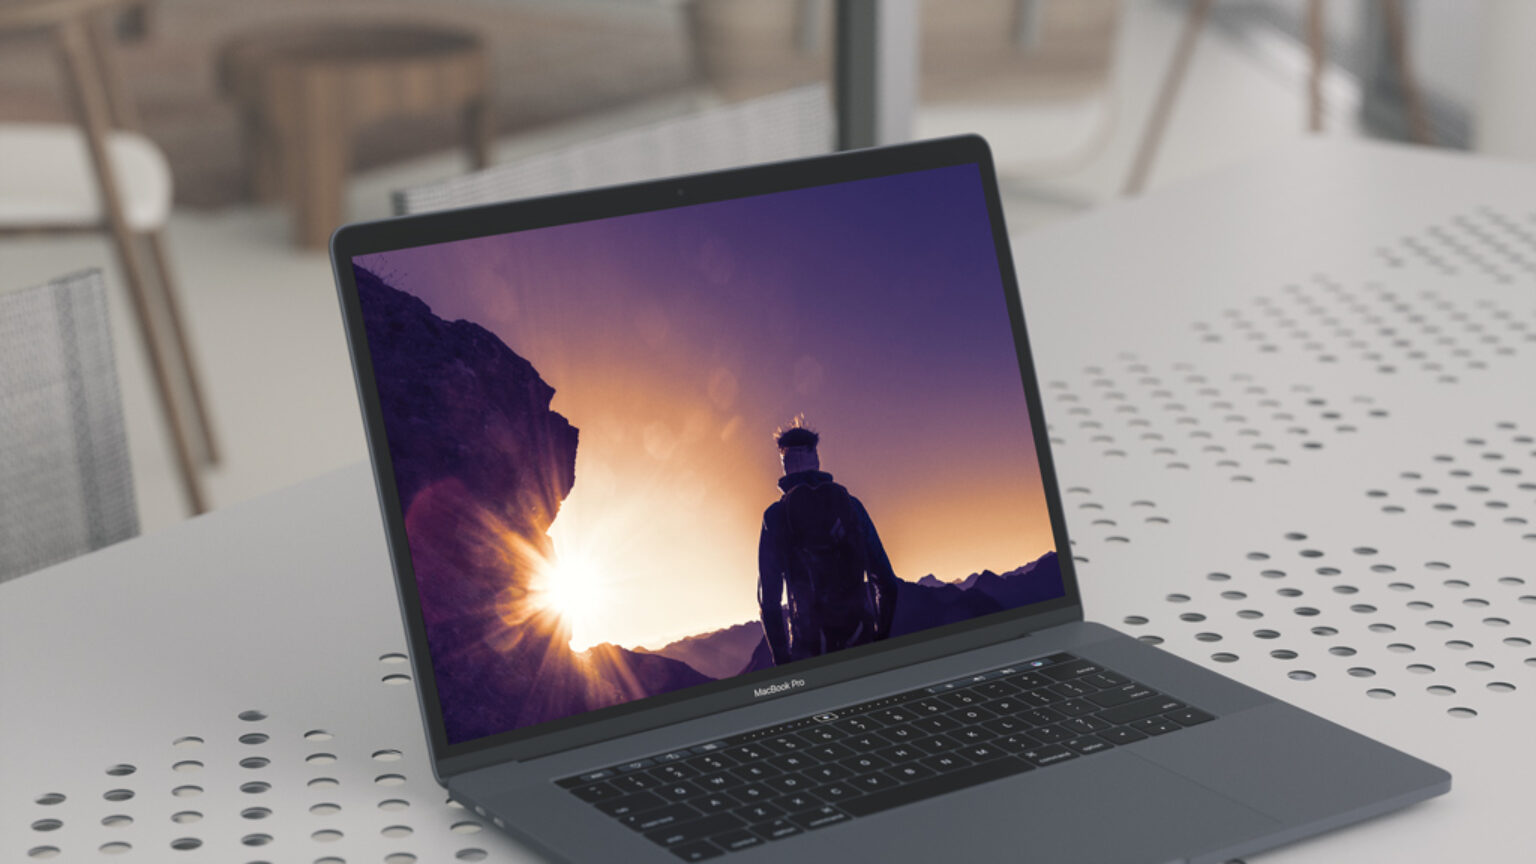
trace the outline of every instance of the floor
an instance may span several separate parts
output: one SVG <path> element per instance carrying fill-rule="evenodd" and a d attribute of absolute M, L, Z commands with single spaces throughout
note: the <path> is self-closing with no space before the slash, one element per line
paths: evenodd
<path fill-rule="evenodd" d="M 228 506 L 359 460 L 366 454 L 328 260 L 324 253 L 298 253 L 288 245 L 285 215 L 276 208 L 248 206 L 213 212 L 177 211 L 169 227 L 169 242 L 225 458 L 205 475 L 213 505 Z M 981 130 L 998 149 L 1010 229 L 1018 233 L 1112 201 L 1117 195 L 1182 20 L 1175 7 L 1163 3 L 1127 2 L 1112 99 L 1044 111 L 1018 105 L 924 106 L 916 117 L 918 136 Z M 1153 189 L 1260 153 L 1304 134 L 1304 55 L 1284 39 L 1259 33 L 1238 34 L 1211 28 L 1200 44 L 1148 188 Z M 121 293 L 112 296 L 117 351 L 143 531 L 154 532 L 186 518 L 143 358 Z M 24 287 L 73 270 L 101 266 L 120 287 L 108 245 L 96 238 L 0 240 L 0 269 L 5 287 Z M 349 191 L 351 214 L 358 219 L 387 217 L 389 191 L 465 170 L 455 153 L 361 175 Z M 683 95 L 500 142 L 501 161 L 678 111 Z M 1356 95 L 1346 79 L 1329 80 L 1331 134 L 1358 136 L 1351 119 Z M 1054 153 L 1038 142 L 1052 134 L 1067 142 Z M 1073 136 L 1098 146 L 1076 148 Z"/>

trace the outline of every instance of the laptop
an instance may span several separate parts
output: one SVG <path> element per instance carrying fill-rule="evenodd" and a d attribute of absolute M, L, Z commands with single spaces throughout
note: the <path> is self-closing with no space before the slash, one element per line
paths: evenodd
<path fill-rule="evenodd" d="M 906 861 L 1219 862 L 1356 822 L 1448 791 L 1449 773 L 1084 617 L 990 154 L 980 137 L 960 137 L 343 227 L 332 240 L 333 260 L 432 765 L 451 797 L 552 861 Z"/>

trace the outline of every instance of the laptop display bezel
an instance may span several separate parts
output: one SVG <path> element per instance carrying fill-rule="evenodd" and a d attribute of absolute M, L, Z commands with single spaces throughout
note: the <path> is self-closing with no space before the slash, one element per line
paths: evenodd
<path fill-rule="evenodd" d="M 990 152 L 983 138 L 963 136 L 532 199 L 343 226 L 332 236 L 331 255 L 398 596 L 406 626 L 411 662 L 435 771 L 440 778 L 485 765 L 542 755 L 715 713 L 753 702 L 753 685 L 784 677 L 787 669 L 807 683 L 795 693 L 1026 635 L 1034 630 L 1082 618 L 1081 600 L 1048 436 Z M 357 256 L 809 187 L 964 164 L 975 164 L 980 173 L 1045 496 L 1065 593 L 1058 598 L 800 662 L 790 667 L 772 668 L 452 745 L 447 740 L 383 418 L 353 268 Z"/>

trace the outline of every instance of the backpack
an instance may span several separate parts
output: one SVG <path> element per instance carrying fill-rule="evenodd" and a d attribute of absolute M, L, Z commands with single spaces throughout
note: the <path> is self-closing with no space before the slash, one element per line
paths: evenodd
<path fill-rule="evenodd" d="M 844 487 L 834 482 L 793 486 L 782 498 L 792 568 L 811 583 L 819 616 L 841 617 L 851 612 L 861 616 L 867 613 L 864 581 L 867 562 L 864 540 L 852 498 Z"/>

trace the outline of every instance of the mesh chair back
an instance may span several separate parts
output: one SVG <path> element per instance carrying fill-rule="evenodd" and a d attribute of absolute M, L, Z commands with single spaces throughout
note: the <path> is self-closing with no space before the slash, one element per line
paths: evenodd
<path fill-rule="evenodd" d="M 68 276 L 38 287 L 0 294 L 0 491 L 0 582 L 138 534 L 139 525 L 101 271 L 94 270 Z"/>
<path fill-rule="evenodd" d="M 591 140 L 456 178 L 396 192 L 392 204 L 397 215 L 420 213 L 745 165 L 828 153 L 834 142 L 834 117 L 826 85 L 814 85 L 709 109 Z"/>

